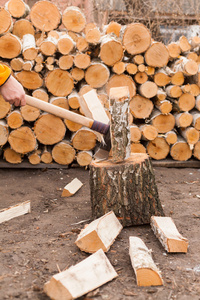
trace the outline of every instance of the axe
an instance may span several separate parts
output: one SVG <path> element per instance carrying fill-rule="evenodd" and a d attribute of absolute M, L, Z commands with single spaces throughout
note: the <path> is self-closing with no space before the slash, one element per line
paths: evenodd
<path fill-rule="evenodd" d="M 108 158 L 109 152 L 111 148 L 110 133 L 110 126 L 109 124 L 105 124 L 75 113 L 65 109 L 49 103 L 38 99 L 37 98 L 26 95 L 26 104 L 37 108 L 54 115 L 64 119 L 67 119 L 76 123 L 80 124 L 84 126 L 100 133 L 104 135 L 104 138 L 99 147 L 95 149 L 95 152 L 94 157 L 99 160 L 103 160 Z"/>

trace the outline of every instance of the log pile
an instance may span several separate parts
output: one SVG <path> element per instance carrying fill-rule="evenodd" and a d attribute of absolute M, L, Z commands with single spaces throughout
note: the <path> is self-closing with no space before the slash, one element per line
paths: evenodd
<path fill-rule="evenodd" d="M 44 0 L 36 2 L 31 9 L 21 0 L 17 6 L 10 0 L 0 10 L 0 17 L 3 21 L 0 25 L 0 57 L 2 62 L 10 66 L 16 79 L 22 84 L 28 94 L 43 100 L 84 115 L 80 105 L 81 97 L 94 88 L 110 119 L 109 102 L 109 93 L 111 88 L 125 86 L 129 88 L 130 99 L 131 151 L 142 153 L 146 152 L 152 159 L 160 160 L 170 157 L 175 160 L 185 161 L 193 157 L 199 160 L 200 100 L 200 42 L 197 37 L 193 37 L 189 40 L 183 36 L 175 43 L 167 45 L 153 40 L 147 27 L 139 23 L 132 23 L 125 26 L 113 22 L 99 29 L 95 23 L 87 23 L 83 13 L 78 7 L 68 7 L 61 13 L 57 6 L 51 2 Z M 98 142 L 96 134 L 78 124 L 50 115 L 28 105 L 19 109 L 9 105 L 0 95 L 0 146 L 3 150 L 2 155 L 5 160 L 10 163 L 21 163 L 26 155 L 32 164 L 54 162 L 67 165 L 75 161 L 82 166 L 87 166 L 90 162 L 93 149 Z"/>

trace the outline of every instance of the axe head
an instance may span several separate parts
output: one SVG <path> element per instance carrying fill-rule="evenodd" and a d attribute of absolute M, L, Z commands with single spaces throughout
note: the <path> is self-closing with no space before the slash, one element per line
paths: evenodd
<path fill-rule="evenodd" d="M 110 126 L 109 126 L 107 131 L 104 135 L 104 137 L 100 144 L 101 145 L 97 145 L 94 150 L 94 158 L 98 161 L 102 161 L 108 159 L 110 150 L 111 150 L 111 143 L 110 130 Z"/>

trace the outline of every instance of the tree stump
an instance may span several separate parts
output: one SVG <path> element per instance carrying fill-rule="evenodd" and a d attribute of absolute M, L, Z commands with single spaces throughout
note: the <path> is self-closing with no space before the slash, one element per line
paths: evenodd
<path fill-rule="evenodd" d="M 139 225 L 144 224 L 149 224 L 152 215 L 165 216 L 160 202 L 154 174 L 150 160 L 147 154 L 143 153 L 132 153 L 128 159 L 120 163 L 116 164 L 108 160 L 99 162 L 92 161 L 90 165 L 90 188 L 92 211 L 93 218 L 98 218 L 103 215 L 112 210 L 121 222 L 123 226 Z"/>

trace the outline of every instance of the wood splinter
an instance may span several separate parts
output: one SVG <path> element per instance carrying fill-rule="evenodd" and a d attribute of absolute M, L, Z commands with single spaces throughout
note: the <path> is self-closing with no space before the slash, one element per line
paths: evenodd
<path fill-rule="evenodd" d="M 75 194 L 82 186 L 83 185 L 81 181 L 76 178 L 74 179 L 68 184 L 64 187 L 61 197 L 69 197 Z"/>

